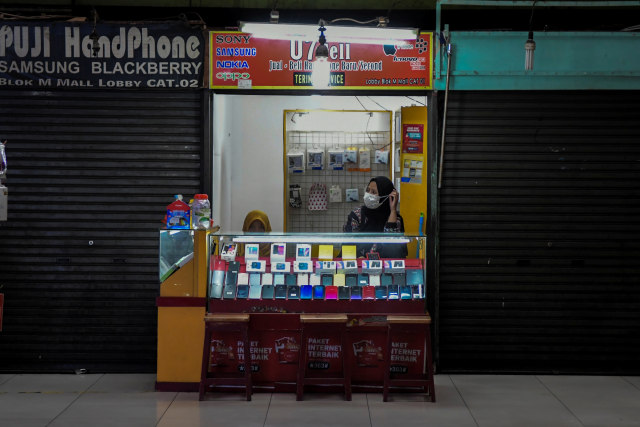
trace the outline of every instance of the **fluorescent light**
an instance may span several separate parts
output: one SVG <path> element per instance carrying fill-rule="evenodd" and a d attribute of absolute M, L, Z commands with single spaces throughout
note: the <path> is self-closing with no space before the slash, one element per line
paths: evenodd
<path fill-rule="evenodd" d="M 235 236 L 231 239 L 237 243 L 287 243 L 322 244 L 328 243 L 333 244 L 337 243 L 342 244 L 375 243 L 394 243 L 399 244 L 404 243 L 408 243 L 412 240 L 406 236 L 388 237 L 378 235 L 366 236 L 352 236 L 348 234 L 342 234 L 338 237 L 334 235 L 323 236 L 315 235 L 304 236 L 304 235 L 267 235 L 251 235 Z"/>
<path fill-rule="evenodd" d="M 413 40 L 417 39 L 418 33 L 418 28 L 396 28 L 360 27 L 329 25 L 325 25 L 326 30 L 325 35 L 329 43 L 340 42 L 347 42 L 363 44 L 374 44 L 378 45 L 393 44 L 407 40 Z M 260 23 L 240 22 L 239 28 L 241 32 L 250 33 L 257 38 L 281 40 L 292 40 L 313 41 L 317 40 L 318 34 L 318 25 L 280 24 Z"/>

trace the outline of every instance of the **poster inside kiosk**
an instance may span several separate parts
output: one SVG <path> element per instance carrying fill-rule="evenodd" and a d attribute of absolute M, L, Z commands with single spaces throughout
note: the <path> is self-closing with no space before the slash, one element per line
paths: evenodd
<path fill-rule="evenodd" d="M 276 40 L 259 38 L 249 33 L 212 31 L 210 35 L 210 89 L 317 89 L 313 83 L 313 73 L 317 40 Z M 323 89 L 409 90 L 432 89 L 433 33 L 423 32 L 415 40 L 406 40 L 390 45 L 363 44 L 343 42 L 332 42 L 327 35 L 328 59 L 330 67 L 329 86 Z"/>

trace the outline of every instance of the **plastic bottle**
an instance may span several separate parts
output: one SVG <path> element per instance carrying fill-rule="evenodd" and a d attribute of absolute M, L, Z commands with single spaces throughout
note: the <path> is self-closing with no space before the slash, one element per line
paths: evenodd
<path fill-rule="evenodd" d="M 174 202 L 167 206 L 166 227 L 169 229 L 177 228 L 175 229 L 188 229 L 190 226 L 190 210 L 188 205 L 182 201 L 182 195 L 176 195 Z"/>
<path fill-rule="evenodd" d="M 197 229 L 209 229 L 211 222 L 211 208 L 210 203 L 206 194 L 195 194 L 192 206 L 192 216 L 191 214 L 192 222 L 192 228 Z"/>

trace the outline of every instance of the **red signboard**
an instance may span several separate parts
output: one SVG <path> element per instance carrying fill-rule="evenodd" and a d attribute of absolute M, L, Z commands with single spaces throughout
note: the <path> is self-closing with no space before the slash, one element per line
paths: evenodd
<path fill-rule="evenodd" d="M 284 40 L 273 40 L 256 38 L 252 34 L 236 32 L 215 32 L 210 32 L 210 67 L 209 86 L 213 89 L 319 89 L 313 86 L 312 72 L 314 66 L 316 41 Z M 420 33 L 418 40 L 408 40 L 392 45 L 378 45 L 328 42 L 330 70 L 329 86 L 322 89 L 412 90 L 432 88 L 433 33 Z"/>

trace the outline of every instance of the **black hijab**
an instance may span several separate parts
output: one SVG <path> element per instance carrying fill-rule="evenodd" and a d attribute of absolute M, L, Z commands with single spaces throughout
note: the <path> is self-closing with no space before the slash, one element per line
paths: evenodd
<path fill-rule="evenodd" d="M 363 220 L 359 231 L 368 232 L 383 232 L 385 224 L 387 223 L 390 213 L 390 206 L 388 196 L 377 209 L 370 209 L 363 205 L 361 209 Z M 376 182 L 379 197 L 382 198 L 389 195 L 395 188 L 392 182 L 387 178 L 383 176 L 379 176 L 371 179 L 370 182 Z"/>

